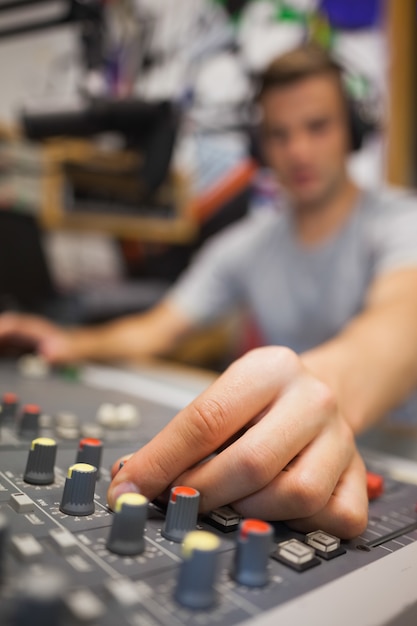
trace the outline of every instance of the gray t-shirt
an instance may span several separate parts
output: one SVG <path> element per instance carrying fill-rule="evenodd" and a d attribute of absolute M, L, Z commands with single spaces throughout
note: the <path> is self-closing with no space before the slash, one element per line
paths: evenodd
<path fill-rule="evenodd" d="M 369 285 L 377 275 L 399 268 L 417 265 L 417 200 L 411 196 L 387 191 L 381 192 L 363 192 L 352 213 L 339 231 L 318 245 L 306 247 L 295 238 L 291 209 L 284 205 L 275 212 L 248 216 L 211 240 L 202 250 L 167 296 L 178 308 L 198 324 L 212 321 L 236 304 L 246 305 L 255 319 L 265 344 L 285 345 L 299 353 L 320 344 L 338 333 L 350 319 L 363 308 Z"/>
<path fill-rule="evenodd" d="M 167 298 L 197 324 L 203 324 L 213 320 L 238 304 L 248 307 L 256 321 L 265 344 L 285 345 L 299 353 L 320 344 L 338 333 L 352 317 L 362 310 L 370 283 L 379 275 L 399 268 L 417 266 L 417 201 L 415 197 L 402 193 L 385 190 L 381 192 L 363 192 L 347 221 L 337 233 L 318 245 L 307 247 L 296 239 L 290 207 L 284 205 L 275 212 L 249 216 L 216 236 L 203 248 L 189 268 L 170 291 Z M 417 391 L 405 404 L 390 414 L 390 421 L 417 422 Z"/>

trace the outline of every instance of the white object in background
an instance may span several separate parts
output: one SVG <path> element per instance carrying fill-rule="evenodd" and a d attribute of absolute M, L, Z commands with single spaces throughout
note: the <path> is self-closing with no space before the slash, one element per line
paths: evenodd
<path fill-rule="evenodd" d="M 253 72 L 259 72 L 275 57 L 286 52 L 302 43 L 305 33 L 305 28 L 301 23 L 293 22 L 279 22 L 276 17 L 276 5 L 266 0 L 261 0 L 248 5 L 242 15 L 238 37 L 239 43 L 241 47 L 243 60 L 248 69 Z"/>
<path fill-rule="evenodd" d="M 123 263 L 120 251 L 115 241 L 110 237 L 99 235 L 56 231 L 49 234 L 45 241 L 46 251 L 56 284 L 64 290 L 72 290 L 83 287 L 117 283 L 123 276 Z"/>
<path fill-rule="evenodd" d="M 28 378 L 35 378 L 37 379 L 46 378 L 49 373 L 50 369 L 48 364 L 41 356 L 34 354 L 29 354 L 21 356 L 18 360 L 18 368 L 19 372 L 23 377 Z"/>
<path fill-rule="evenodd" d="M 116 407 L 116 412 L 118 424 L 119 428 L 129 428 L 137 425 L 140 423 L 141 419 L 139 411 L 133 404 L 127 403 L 123 403 Z"/>
<path fill-rule="evenodd" d="M 387 88 L 387 60 L 388 54 L 386 40 L 383 36 L 381 31 L 377 29 L 366 29 L 352 32 L 344 31 L 339 31 L 335 40 L 333 48 L 333 53 L 342 65 L 353 73 L 362 75 L 368 78 L 378 89 L 381 93 L 385 93 Z"/>
<path fill-rule="evenodd" d="M 307 14 L 312 12 L 317 9 L 319 4 L 319 0 L 286 0 L 285 4 L 290 7 L 299 12 Z"/>
<path fill-rule="evenodd" d="M 384 184 L 384 171 L 385 139 L 381 134 L 376 134 L 367 140 L 361 150 L 352 154 L 349 159 L 348 166 L 348 170 L 353 179 L 361 187 L 368 188 L 372 187 L 377 188 Z"/>
<path fill-rule="evenodd" d="M 44 110 L 60 106 L 70 107 L 74 101 L 78 101 L 77 91 L 82 73 L 82 66 L 79 56 L 78 28 L 66 25 L 8 38 L 0 41 L 0 57 L 2 92 L 0 102 L 0 119 L 6 123 L 16 124 L 16 113 L 27 105 L 32 109 Z M 2 14 L 1 23 L 2 27 L 6 27 L 5 18 Z M 21 8 L 19 12 L 24 16 Z"/>
<path fill-rule="evenodd" d="M 104 403 L 98 407 L 96 418 L 97 422 L 102 426 L 109 427 L 113 426 L 116 421 L 116 406 L 110 403 Z"/>
<path fill-rule="evenodd" d="M 206 61 L 201 68 L 195 83 L 194 92 L 196 100 L 207 106 L 227 104 L 237 104 L 241 102 L 246 102 L 251 93 L 251 87 L 248 79 L 242 70 L 237 56 L 229 52 L 223 52 Z"/>

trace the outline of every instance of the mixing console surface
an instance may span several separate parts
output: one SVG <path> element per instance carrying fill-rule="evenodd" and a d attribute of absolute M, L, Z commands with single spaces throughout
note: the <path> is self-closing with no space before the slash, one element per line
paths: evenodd
<path fill-rule="evenodd" d="M 179 488 L 171 497 L 173 508 L 167 514 L 142 496 L 125 499 L 115 514 L 106 507 L 106 493 L 110 478 L 109 469 L 114 460 L 144 444 L 176 413 L 172 408 L 124 393 L 93 388 L 56 372 L 41 378 L 23 378 L 14 362 L 0 362 L 1 427 L 0 460 L 0 623 L 9 626 L 75 626 L 86 624 L 105 626 L 166 626 L 226 624 L 277 624 L 280 609 L 295 599 L 301 599 L 350 573 L 365 572 L 373 565 L 395 559 L 397 553 L 405 554 L 417 545 L 417 486 L 385 479 L 384 493 L 370 503 L 369 527 L 361 537 L 345 543 L 322 532 L 309 537 L 289 530 L 284 524 L 247 520 L 240 523 L 231 510 L 216 511 L 212 518 L 197 519 L 197 532 L 188 533 L 182 546 L 181 530 L 185 513 L 178 514 L 180 505 L 195 510 L 196 490 Z M 343 623 L 339 617 L 332 622 L 309 613 L 308 624 Z M 335 611 L 329 598 L 322 612 Z M 91 458 L 101 465 L 98 480 Z M 82 484 L 82 496 L 73 490 L 78 481 Z M 363 624 L 383 623 L 364 619 Z M 417 601 L 417 593 L 408 603 Z M 87 494 L 92 485 L 91 501 Z M 286 618 L 285 624 L 296 623 Z"/>

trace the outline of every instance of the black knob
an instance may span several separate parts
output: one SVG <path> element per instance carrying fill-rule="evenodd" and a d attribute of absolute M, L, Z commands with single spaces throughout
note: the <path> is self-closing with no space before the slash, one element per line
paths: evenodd
<path fill-rule="evenodd" d="M 100 439 L 86 437 L 80 440 L 77 454 L 76 463 L 86 463 L 95 466 L 97 469 L 97 477 L 99 477 L 100 471 L 101 460 L 103 445 Z"/>
<path fill-rule="evenodd" d="M 0 423 L 5 422 L 10 422 L 14 420 L 16 416 L 18 404 L 18 399 L 16 394 L 12 392 L 7 392 L 3 394 L 2 399 L 0 417 Z"/>
<path fill-rule="evenodd" d="M 192 531 L 186 535 L 183 542 L 182 551 L 183 560 L 175 593 L 175 599 L 183 606 L 193 609 L 208 609 L 215 604 L 214 582 L 217 571 L 217 565 L 220 542 L 219 538 L 212 533 L 204 531 Z"/>
<path fill-rule="evenodd" d="M 273 530 L 272 526 L 266 522 L 254 519 L 245 519 L 240 523 L 235 558 L 233 577 L 240 584 L 251 587 L 259 587 L 267 584 L 269 577 L 267 567 L 270 554 L 272 548 Z"/>
<path fill-rule="evenodd" d="M 97 468 L 91 465 L 82 463 L 78 463 L 71 466 L 68 471 L 61 502 L 60 509 L 63 513 L 74 516 L 84 516 L 93 514 L 95 509 L 94 502 L 94 495 L 97 472 Z"/>
<path fill-rule="evenodd" d="M 107 543 L 107 548 L 111 551 L 118 554 L 134 556 L 142 553 L 145 549 L 144 536 L 144 531 L 147 515 L 148 500 L 145 496 L 135 493 L 127 493 L 121 495 L 116 502 L 111 530 Z"/>
<path fill-rule="evenodd" d="M 29 451 L 26 468 L 24 474 L 24 481 L 31 484 L 40 485 L 46 485 L 54 482 L 54 470 L 57 448 L 55 440 L 45 437 L 41 437 L 33 440 Z"/>
<path fill-rule="evenodd" d="M 67 583 L 66 578 L 60 570 L 44 570 L 36 571 L 36 576 L 32 573 L 24 575 L 19 584 L 18 597 L 16 601 L 16 607 L 12 615 L 11 626 L 58 626 L 62 624 L 63 608 L 63 603 L 62 599 L 67 587 Z"/>
<path fill-rule="evenodd" d="M 176 486 L 171 489 L 170 497 L 167 510 L 165 524 L 162 534 L 168 540 L 180 543 L 186 534 L 195 529 L 197 521 L 200 492 L 193 488 L 184 486 Z"/>
<path fill-rule="evenodd" d="M 35 404 L 28 404 L 24 406 L 22 414 L 19 425 L 19 434 L 22 438 L 31 439 L 38 436 L 39 432 L 39 427 L 40 407 Z"/>

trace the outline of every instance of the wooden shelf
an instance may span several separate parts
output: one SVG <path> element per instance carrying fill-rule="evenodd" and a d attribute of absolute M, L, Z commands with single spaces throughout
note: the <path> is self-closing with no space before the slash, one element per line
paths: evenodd
<path fill-rule="evenodd" d="M 178 174 L 172 173 L 167 182 L 158 193 L 161 200 L 166 200 L 175 207 L 174 215 L 165 217 L 137 215 L 126 213 L 72 210 L 65 206 L 65 189 L 68 182 L 66 171 L 68 164 L 76 165 L 93 164 L 102 168 L 104 177 L 106 172 L 113 176 L 140 165 L 140 157 L 135 153 L 127 151 L 110 153 L 101 151 L 89 141 L 60 139 L 47 142 L 44 148 L 44 175 L 42 183 L 41 224 L 48 229 L 63 229 L 102 232 L 111 234 L 115 236 L 139 239 L 142 241 L 181 244 L 188 243 L 195 238 L 198 228 L 196 220 L 191 217 L 187 209 L 190 203 L 185 183 Z M 104 178 L 103 186 L 107 182 Z"/>

